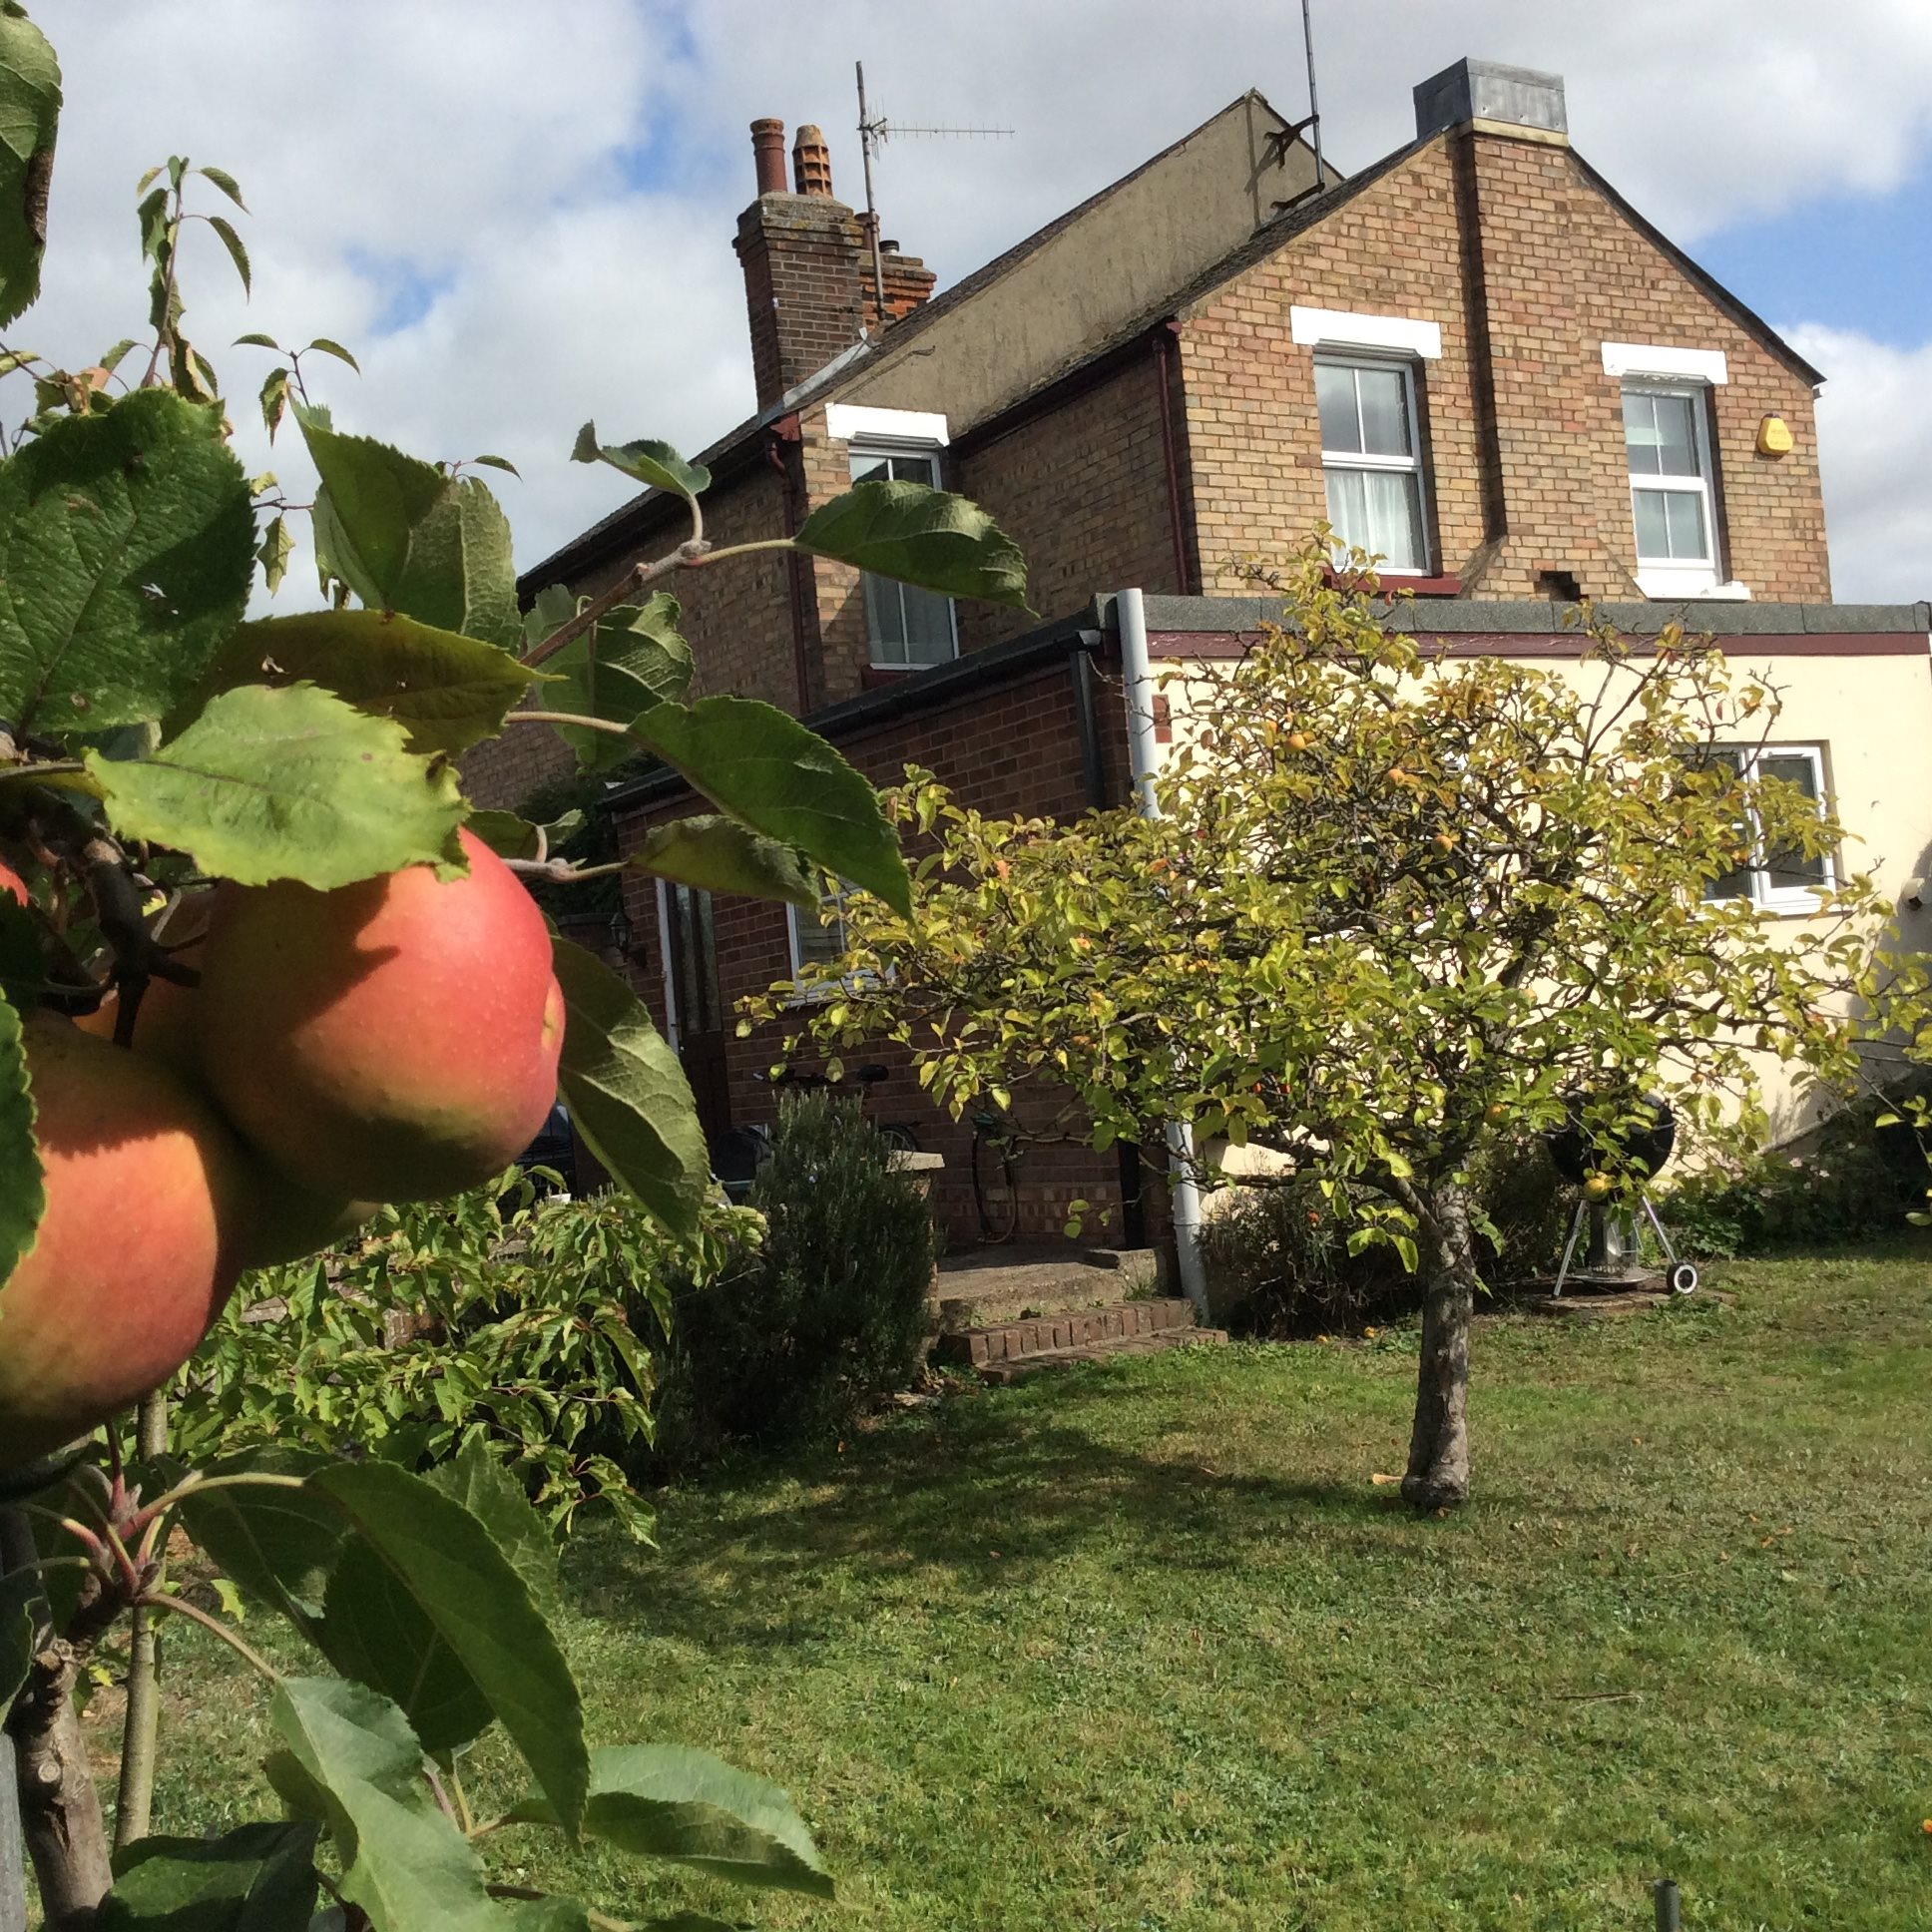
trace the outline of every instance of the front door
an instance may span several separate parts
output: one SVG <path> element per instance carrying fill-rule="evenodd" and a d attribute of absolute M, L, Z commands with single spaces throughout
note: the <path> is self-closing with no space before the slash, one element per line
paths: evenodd
<path fill-rule="evenodd" d="M 726 1031 L 718 978 L 712 893 L 686 885 L 666 882 L 661 885 L 661 904 L 665 925 L 669 1004 L 675 1043 L 694 1096 L 701 1127 L 714 1147 L 731 1126 L 726 1073 Z"/>

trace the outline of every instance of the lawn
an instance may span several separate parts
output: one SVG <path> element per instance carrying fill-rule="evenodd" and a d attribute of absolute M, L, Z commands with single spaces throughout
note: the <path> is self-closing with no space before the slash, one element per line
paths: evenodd
<path fill-rule="evenodd" d="M 601 1900 L 624 1913 L 690 1904 L 767 1925 L 889 1932 L 1144 1932 L 1649 1927 L 1649 1879 L 1677 1877 L 1689 1927 L 1905 1932 L 1932 1926 L 1932 1265 L 1922 1255 L 1734 1264 L 1708 1295 L 1641 1318 L 1587 1325 L 1502 1317 L 1482 1324 L 1475 1357 L 1476 1502 L 1453 1520 L 1415 1521 L 1373 1477 L 1402 1466 L 1414 1338 L 1175 1353 L 950 1399 L 936 1412 L 897 1415 L 804 1466 L 750 1471 L 665 1495 L 657 1552 L 590 1529 L 569 1552 L 573 1648 L 599 1742 L 646 1736 L 698 1743 L 780 1780 L 800 1801 L 842 1883 L 835 1908 L 737 1894 L 695 1878 L 638 1889 L 638 1867 L 599 1863 Z M 171 1641 L 174 1762 L 161 1787 L 157 1828 L 192 1829 L 261 1811 L 259 1699 L 194 1634 Z M 504 1760 L 486 1741 L 473 1776 L 485 1797 Z"/>

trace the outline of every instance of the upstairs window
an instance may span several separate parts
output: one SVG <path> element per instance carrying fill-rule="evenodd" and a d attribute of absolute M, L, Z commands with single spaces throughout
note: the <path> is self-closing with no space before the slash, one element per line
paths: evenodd
<path fill-rule="evenodd" d="M 1672 385 L 1633 382 L 1624 384 L 1623 407 L 1638 562 L 1643 565 L 1703 572 L 1714 581 L 1716 566 L 1706 415 L 1706 393 L 1701 384 Z"/>
<path fill-rule="evenodd" d="M 936 593 L 900 584 L 868 573 L 861 580 L 872 666 L 883 669 L 916 669 L 950 662 L 958 655 L 953 600 Z M 938 458 L 935 452 L 854 448 L 848 453 L 852 483 L 902 480 L 940 488 Z"/>
<path fill-rule="evenodd" d="M 1818 894 L 1835 886 L 1835 871 L 1828 852 L 1807 856 L 1800 851 L 1769 849 L 1760 826 L 1752 822 L 1739 828 L 1739 843 L 1746 853 L 1745 861 L 1704 888 L 1706 899 L 1745 897 L 1764 910 L 1779 913 L 1806 913 L 1817 909 Z M 1744 747 L 1714 747 L 1709 756 L 1748 779 L 1769 778 L 1789 783 L 1822 809 L 1825 796 L 1823 747 L 1818 745 L 1779 745 Z"/>
<path fill-rule="evenodd" d="M 1328 520 L 1339 547 L 1359 549 L 1382 559 L 1380 569 L 1390 575 L 1427 575 L 1429 565 L 1424 529 L 1422 480 L 1413 371 L 1405 360 L 1320 356 L 1314 361 Z"/>

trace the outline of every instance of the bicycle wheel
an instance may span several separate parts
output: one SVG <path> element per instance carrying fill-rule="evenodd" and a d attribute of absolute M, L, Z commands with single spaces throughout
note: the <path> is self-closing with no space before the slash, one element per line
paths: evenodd
<path fill-rule="evenodd" d="M 976 1120 L 971 1161 L 973 1192 L 982 1244 L 1000 1244 L 1012 1241 L 1017 1230 L 1019 1215 L 1015 1155 L 1011 1143 L 983 1130 Z"/>

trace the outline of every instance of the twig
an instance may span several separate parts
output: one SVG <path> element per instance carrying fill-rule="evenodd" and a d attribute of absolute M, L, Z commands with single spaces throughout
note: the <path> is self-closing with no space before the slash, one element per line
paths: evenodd
<path fill-rule="evenodd" d="M 527 668 L 537 667 L 593 628 L 600 619 L 653 582 L 695 562 L 703 554 L 702 540 L 691 540 L 655 562 L 638 565 L 611 588 L 594 599 L 573 618 L 521 656 L 519 662 Z M 692 556 L 693 542 L 700 543 L 698 553 Z"/>
<path fill-rule="evenodd" d="M 1643 1693 L 1639 1691 L 1552 1693 L 1551 1701 L 1643 1701 Z"/>
<path fill-rule="evenodd" d="M 137 1601 L 148 1608 L 164 1609 L 198 1623 L 231 1647 L 269 1683 L 278 1687 L 281 1683 L 280 1674 L 257 1652 L 223 1622 L 183 1599 L 173 1596 L 149 1595 Z"/>

